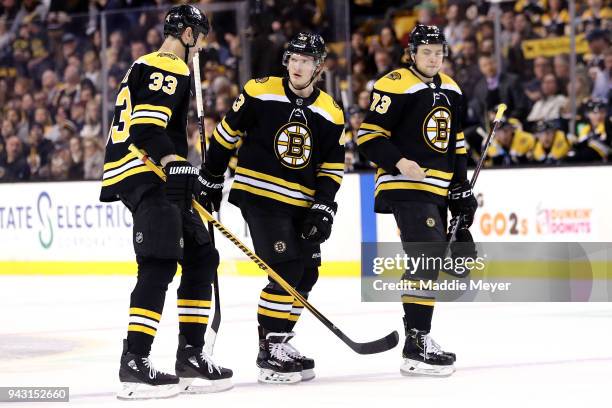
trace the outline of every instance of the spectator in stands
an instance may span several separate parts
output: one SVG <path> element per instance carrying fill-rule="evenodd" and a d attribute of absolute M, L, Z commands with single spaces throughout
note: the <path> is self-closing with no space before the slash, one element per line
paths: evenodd
<path fill-rule="evenodd" d="M 610 93 L 612 89 L 612 47 L 608 47 L 608 48 L 604 53 L 604 70 L 595 69 L 593 90 L 592 93 L 592 97 L 596 99 L 610 99 L 612 96 Z"/>
<path fill-rule="evenodd" d="M 61 53 L 57 54 L 55 64 L 55 68 L 57 72 L 63 72 L 68 64 L 70 57 L 74 56 L 79 57 L 79 52 L 78 41 L 75 35 L 69 32 L 62 35 L 61 49 Z"/>
<path fill-rule="evenodd" d="M 554 57 L 553 62 L 553 71 L 556 78 L 558 82 L 559 88 L 562 93 L 565 93 L 564 84 L 567 84 L 570 80 L 569 58 L 567 54 L 561 54 Z"/>
<path fill-rule="evenodd" d="M 541 97 L 533 106 L 527 118 L 527 122 L 532 122 L 556 120 L 560 119 L 564 109 L 567 104 L 567 97 L 558 92 L 558 87 L 557 80 L 553 73 L 544 75 L 541 87 Z"/>
<path fill-rule="evenodd" d="M 446 11 L 446 20 L 443 31 L 447 42 L 449 46 L 452 49 L 461 42 L 459 26 L 462 20 L 461 19 L 459 4 L 455 3 L 450 3 Z"/>
<path fill-rule="evenodd" d="M 23 154 L 23 147 L 21 140 L 16 136 L 10 136 L 5 143 L 5 157 L 0 158 L 0 181 L 4 181 L 8 182 L 15 181 L 22 181 L 29 180 L 30 174 L 29 167 Z"/>
<path fill-rule="evenodd" d="M 101 67 L 97 52 L 93 50 L 90 50 L 84 53 L 83 60 L 83 73 L 84 77 L 90 81 L 95 86 L 96 90 L 100 91 L 102 84 L 101 71 Z"/>
<path fill-rule="evenodd" d="M 100 117 L 100 106 L 98 102 L 94 100 L 87 103 L 85 111 L 85 123 L 80 133 L 80 136 L 85 139 L 90 138 L 101 138 L 102 132 Z"/>
<path fill-rule="evenodd" d="M 359 151 L 357 147 L 357 138 L 359 129 L 367 111 L 362 109 L 358 106 L 354 105 L 348 109 L 349 116 L 348 127 L 344 133 L 342 141 L 345 146 L 345 171 L 350 171 L 367 169 L 371 169 L 373 167 L 370 163 Z"/>
<path fill-rule="evenodd" d="M 569 34 L 569 14 L 567 8 L 567 2 L 564 0 L 548 0 L 548 8 L 542 16 L 541 23 L 548 35 L 557 36 L 561 36 Z"/>
<path fill-rule="evenodd" d="M 562 130 L 558 129 L 556 122 L 548 121 L 539 121 L 534 128 L 534 136 L 537 138 L 533 152 L 533 160 L 536 162 L 546 164 L 558 164 L 566 157 L 571 147 L 571 146 Z"/>
<path fill-rule="evenodd" d="M 82 139 L 78 136 L 72 136 L 69 141 L 69 148 L 71 161 L 69 171 L 68 170 L 70 180 L 83 180 L 84 176 L 84 156 L 82 144 Z"/>
<path fill-rule="evenodd" d="M 130 47 L 130 53 L 131 61 L 135 61 L 142 56 L 146 55 L 147 54 L 147 50 L 146 46 L 144 42 L 139 40 L 136 40 L 131 42 Z"/>
<path fill-rule="evenodd" d="M 69 173 L 71 162 L 69 149 L 65 147 L 62 147 L 57 149 L 52 153 L 50 163 L 50 169 L 49 180 L 54 181 L 65 181 L 69 180 Z"/>
<path fill-rule="evenodd" d="M 469 100 L 473 98 L 476 85 L 483 76 L 480 70 L 479 71 L 477 56 L 478 56 L 477 43 L 476 39 L 472 37 L 464 40 L 459 44 L 458 51 L 453 59 L 455 63 L 456 73 L 456 78 L 462 89 L 465 94 L 466 99 Z"/>
<path fill-rule="evenodd" d="M 378 79 L 389 73 L 394 68 L 392 59 L 389 53 L 384 50 L 380 49 L 374 52 L 374 60 L 376 68 L 375 79 Z"/>
<path fill-rule="evenodd" d="M 356 59 L 366 60 L 368 57 L 368 48 L 366 44 L 365 37 L 362 31 L 357 30 L 351 34 L 351 58 Z"/>
<path fill-rule="evenodd" d="M 27 141 L 30 155 L 35 154 L 38 156 L 38 167 L 43 167 L 48 164 L 50 155 L 54 149 L 54 146 L 52 142 L 44 137 L 43 128 L 40 124 L 35 123 L 31 126 Z M 32 175 L 37 172 L 31 171 Z"/>
<path fill-rule="evenodd" d="M 589 52 L 584 57 L 588 67 L 597 67 L 602 70 L 604 69 L 604 53 L 610 46 L 610 32 L 599 28 L 595 28 L 587 33 L 586 37 L 588 42 Z"/>
<path fill-rule="evenodd" d="M 370 90 L 367 90 L 367 89 L 360 92 L 357 99 L 357 104 L 360 109 L 365 111 L 369 110 L 370 104 Z"/>
<path fill-rule="evenodd" d="M 525 117 L 527 109 L 525 97 L 520 87 L 518 79 L 515 75 L 503 72 L 499 72 L 497 65 L 493 57 L 489 55 L 484 55 L 479 58 L 479 63 L 480 71 L 483 77 L 475 86 L 474 95 L 471 105 L 476 111 L 475 114 L 484 121 L 485 114 L 494 107 L 503 102 L 508 106 L 507 114 L 512 117 L 521 119 Z"/>
<path fill-rule="evenodd" d="M 46 94 L 47 98 L 47 105 L 50 106 L 54 104 L 57 99 L 58 95 L 60 91 L 59 82 L 58 78 L 55 72 L 51 70 L 46 70 L 42 75 L 41 83 L 42 85 L 42 91 Z"/>
<path fill-rule="evenodd" d="M 104 156 L 104 151 L 100 145 L 99 140 L 92 138 L 83 139 L 83 161 L 84 179 L 89 180 L 101 180 L 103 172 Z"/>
<path fill-rule="evenodd" d="M 162 38 L 159 31 L 155 28 L 150 28 L 147 33 L 146 39 L 147 51 L 147 52 L 151 52 L 151 50 L 155 50 L 159 49 L 162 43 Z"/>
<path fill-rule="evenodd" d="M 595 28 L 609 28 L 612 20 L 612 8 L 610 8 L 608 1 L 606 6 L 603 0 L 587 0 L 588 8 L 581 14 L 581 19 L 583 26 L 583 31 L 589 31 Z"/>
<path fill-rule="evenodd" d="M 386 51 L 390 59 L 390 63 L 387 65 L 397 66 L 400 62 L 400 60 L 404 52 L 397 39 L 395 32 L 392 27 L 388 25 L 381 28 L 378 38 L 371 41 L 370 48 L 370 54 L 374 55 L 376 65 L 379 69 L 378 63 L 376 63 L 376 53 L 379 51 Z"/>
<path fill-rule="evenodd" d="M 536 57 L 533 61 L 532 79 L 527 83 L 525 87 L 525 91 L 530 100 L 534 101 L 538 100 L 541 96 L 541 89 L 543 78 L 547 75 L 553 73 L 553 68 L 550 59 L 543 57 Z"/>

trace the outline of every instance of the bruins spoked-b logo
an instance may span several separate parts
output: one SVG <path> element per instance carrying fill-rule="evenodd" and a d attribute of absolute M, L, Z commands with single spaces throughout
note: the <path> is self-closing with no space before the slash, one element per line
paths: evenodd
<path fill-rule="evenodd" d="M 308 165 L 312 151 L 312 138 L 311 133 L 307 126 L 301 123 L 295 122 L 290 122 L 280 128 L 275 137 L 275 151 L 278 158 L 284 166 L 294 169 L 299 169 Z"/>
<path fill-rule="evenodd" d="M 448 149 L 451 129 L 451 113 L 446 107 L 435 107 L 426 117 L 423 123 L 423 135 L 427 145 L 437 152 L 445 153 Z"/>

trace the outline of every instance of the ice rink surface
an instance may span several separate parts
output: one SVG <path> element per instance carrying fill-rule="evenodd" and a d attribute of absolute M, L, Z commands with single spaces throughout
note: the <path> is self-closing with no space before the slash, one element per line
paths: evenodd
<path fill-rule="evenodd" d="M 458 353 L 457 372 L 449 378 L 426 378 L 402 377 L 399 373 L 401 346 L 403 339 L 400 303 L 360 303 L 359 279 L 353 278 L 321 278 L 309 300 L 348 335 L 358 341 L 369 341 L 396 330 L 402 333 L 400 346 L 382 354 L 361 356 L 354 353 L 305 310 L 296 328 L 297 336 L 293 342 L 305 354 L 316 359 L 317 379 L 295 385 L 262 385 L 257 383 L 255 361 L 257 351 L 256 308 L 259 292 L 266 282 L 264 277 L 221 277 L 222 323 L 214 354 L 216 362 L 234 370 L 234 389 L 224 393 L 201 395 L 181 395 L 174 399 L 121 402 L 115 399 L 121 344 L 127 326 L 129 298 L 135 278 L 123 276 L 0 276 L 0 386 L 70 386 L 70 403 L 56 403 L 50 406 L 117 407 L 310 407 L 525 407 L 612 407 L 612 307 L 610 303 L 487 303 L 438 304 L 432 331 L 434 339 L 446 349 Z M 178 328 L 175 303 L 178 277 L 169 290 L 161 324 L 151 353 L 156 368 L 173 372 Z M 0 404 L 8 406 L 22 406 L 26 404 Z"/>

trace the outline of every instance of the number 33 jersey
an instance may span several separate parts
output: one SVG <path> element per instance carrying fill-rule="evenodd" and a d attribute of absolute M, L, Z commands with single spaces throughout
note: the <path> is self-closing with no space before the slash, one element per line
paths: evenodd
<path fill-rule="evenodd" d="M 333 201 L 342 179 L 344 166 L 344 146 L 340 144 L 344 126 L 343 112 L 330 95 L 317 89 L 307 98 L 299 97 L 290 90 L 287 79 L 276 77 L 268 77 L 249 81 L 227 114 L 214 130 L 207 156 L 206 167 L 214 174 L 220 174 L 224 172 L 230 157 L 241 141 L 238 153 L 238 162 L 229 201 L 238 206 L 246 203 L 286 210 L 291 213 L 298 213 L 311 206 L 315 199 Z"/>
<path fill-rule="evenodd" d="M 116 201 L 118 194 L 132 190 L 139 185 L 147 183 L 161 183 L 159 177 L 145 166 L 143 162 L 127 149 L 131 143 L 145 150 L 152 159 L 159 163 L 160 159 L 169 154 L 176 154 L 186 158 L 188 149 L 186 131 L 190 86 L 190 75 L 189 68 L 183 60 L 172 53 L 154 52 L 140 58 L 133 63 L 120 84 L 116 101 L 113 121 L 109 132 L 106 147 L 104 169 L 100 201 Z"/>
<path fill-rule="evenodd" d="M 375 211 L 380 212 L 389 212 L 388 203 L 395 201 L 425 201 L 444 206 L 451 181 L 461 181 L 466 179 L 466 166 L 467 162 L 465 142 L 461 126 L 461 120 L 463 97 L 459 86 L 449 77 L 441 73 L 435 76 L 430 83 L 422 82 L 410 69 L 402 68 L 390 73 L 377 81 L 372 92 L 370 108 L 358 132 L 357 142 L 361 151 L 377 166 L 375 194 Z M 410 179 L 400 174 L 395 165 L 402 157 L 416 162 L 426 172 L 426 178 L 419 182 Z"/>

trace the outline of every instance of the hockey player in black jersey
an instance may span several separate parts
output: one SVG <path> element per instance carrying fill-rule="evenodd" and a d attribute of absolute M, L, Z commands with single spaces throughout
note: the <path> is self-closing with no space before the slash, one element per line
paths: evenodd
<path fill-rule="evenodd" d="M 187 116 L 190 93 L 190 73 L 187 63 L 190 53 L 209 32 L 209 21 L 200 10 L 190 4 L 172 7 L 166 16 L 164 27 L 165 40 L 159 51 L 143 56 L 133 63 L 120 84 L 113 120 L 107 141 L 101 195 L 101 201 L 121 201 L 131 210 L 133 217 L 133 241 L 138 267 L 137 282 L 131 294 L 127 337 L 124 341 L 119 373 L 122 388 L 117 397 L 122 399 L 165 398 L 184 392 L 192 393 L 221 391 L 231 387 L 232 371 L 216 365 L 203 349 L 211 302 L 211 283 L 220 259 L 201 220 L 191 209 L 191 199 L 215 201 L 221 194 L 223 179 L 205 183 L 198 169 L 187 163 Z M 161 318 L 166 291 L 176 272 L 177 262 L 182 265 L 182 277 L 177 293 L 179 336 L 174 375 L 155 370 L 148 356 Z M 127 148 L 131 143 L 146 151 L 154 162 L 164 167 L 167 177 L 165 185 Z"/>
<path fill-rule="evenodd" d="M 228 113 L 213 132 L 206 162 L 207 171 L 218 176 L 225 172 L 232 152 L 239 140 L 243 142 L 238 152 L 238 161 L 229 201 L 239 207 L 249 227 L 256 253 L 290 284 L 306 298 L 318 278 L 318 268 L 321 263 L 320 244 L 329 238 L 337 206 L 334 200 L 343 176 L 344 162 L 344 149 L 340 143 L 344 122 L 343 112 L 333 99 L 315 86 L 325 58 L 325 45 L 320 35 L 301 33 L 291 40 L 283 57 L 283 64 L 288 68 L 288 78 L 269 77 L 252 80 L 247 83 Z M 260 347 L 256 363 L 259 369 L 259 381 L 267 383 L 293 383 L 314 378 L 314 361 L 301 355 L 289 342 L 294 335 L 293 330 L 304 306 L 271 280 L 261 292 L 257 313 L 259 325 Z"/>
<path fill-rule="evenodd" d="M 443 34 L 437 27 L 418 24 L 411 33 L 407 55 L 411 61 L 409 66 L 395 70 L 376 82 L 373 89 L 371 105 L 358 133 L 358 148 L 377 166 L 375 196 L 375 211 L 382 213 L 393 213 L 400 231 L 402 242 L 428 243 L 424 251 L 427 256 L 443 256 L 447 238 L 447 208 L 455 216 L 462 216 L 462 223 L 457 235 L 459 241 L 471 241 L 469 230 L 477 205 L 467 179 L 466 168 L 467 164 L 465 142 L 461 127 L 461 108 L 463 97 L 461 90 L 451 78 L 439 72 L 448 48 Z M 449 375 L 454 372 L 455 355 L 444 351 L 431 337 L 430 332 L 435 299 L 431 291 L 412 291 L 402 295 L 406 336 L 403 352 L 403 362 L 400 369 L 403 374 Z M 437 280 L 438 271 L 422 268 L 412 274 L 406 273 L 405 280 Z"/>

